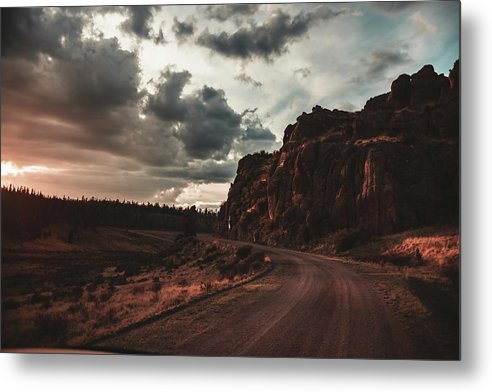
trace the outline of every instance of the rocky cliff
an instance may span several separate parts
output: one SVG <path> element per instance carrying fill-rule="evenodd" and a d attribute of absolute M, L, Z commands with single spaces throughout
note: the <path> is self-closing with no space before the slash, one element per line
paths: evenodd
<path fill-rule="evenodd" d="M 342 229 L 356 230 L 368 234 L 384 234 L 432 224 L 459 222 L 459 64 L 457 60 L 448 77 L 436 73 L 431 65 L 427 65 L 413 75 L 401 74 L 391 85 L 391 91 L 368 100 L 361 111 L 353 113 L 337 110 L 332 111 L 315 106 L 310 114 L 303 113 L 296 122 L 285 129 L 282 149 L 272 154 L 261 153 L 246 156 L 238 164 L 237 175 L 219 214 L 219 232 L 227 237 L 271 244 L 300 245 Z"/>

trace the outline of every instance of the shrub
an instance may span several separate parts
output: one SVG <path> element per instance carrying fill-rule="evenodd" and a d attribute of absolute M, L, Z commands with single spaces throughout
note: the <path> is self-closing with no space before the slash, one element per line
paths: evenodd
<path fill-rule="evenodd" d="M 222 278 L 226 278 L 231 279 L 234 277 L 236 270 L 236 266 L 234 262 L 229 262 L 229 263 L 224 260 L 219 260 L 217 263 L 217 269 L 218 269 L 220 273 Z"/>
<path fill-rule="evenodd" d="M 70 297 L 74 299 L 74 300 L 78 300 L 82 297 L 83 293 L 83 289 L 80 287 L 76 286 L 72 288 L 70 292 Z"/>
<path fill-rule="evenodd" d="M 37 314 L 34 321 L 34 327 L 38 336 L 42 339 L 58 340 L 64 340 L 68 332 L 69 328 L 69 323 L 68 319 L 65 314 L 57 313 L 50 313 L 42 312 Z"/>
<path fill-rule="evenodd" d="M 126 277 L 124 276 L 117 276 L 113 278 L 112 277 L 111 283 L 114 285 L 123 285 L 127 283 Z"/>
<path fill-rule="evenodd" d="M 99 300 L 100 302 L 104 302 L 108 301 L 111 297 L 112 295 L 112 291 L 108 291 L 104 293 L 103 293 L 99 296 Z"/>
<path fill-rule="evenodd" d="M 141 267 L 139 263 L 132 263 L 128 265 L 127 265 L 125 269 L 125 277 L 128 277 L 138 275 L 140 272 Z"/>
<path fill-rule="evenodd" d="M 8 299 L 10 300 L 6 300 L 2 301 L 2 310 L 18 309 L 20 306 L 20 304 L 16 301 L 13 299 Z"/>
<path fill-rule="evenodd" d="M 206 294 L 208 294 L 212 291 L 213 287 L 212 283 L 209 281 L 205 282 L 202 282 L 201 285 L 200 284 L 202 290 L 206 292 Z"/>
<path fill-rule="evenodd" d="M 211 244 L 209 245 L 208 245 L 206 249 L 206 253 L 209 254 L 213 253 L 218 250 L 218 246 L 215 244 Z"/>
<path fill-rule="evenodd" d="M 218 258 L 219 254 L 219 252 L 215 252 L 215 251 L 206 256 L 203 260 L 203 264 L 207 264 L 211 262 L 212 262 Z"/>
<path fill-rule="evenodd" d="M 263 264 L 264 263 L 265 255 L 263 252 L 258 252 L 251 254 L 246 260 L 251 266 L 251 268 L 256 269 L 260 268 Z"/>
<path fill-rule="evenodd" d="M 144 287 L 141 285 L 137 285 L 132 288 L 132 294 L 135 295 L 140 294 L 144 292 Z"/>
<path fill-rule="evenodd" d="M 250 255 L 252 250 L 252 246 L 250 245 L 245 245 L 240 247 L 239 247 L 236 252 L 236 257 L 238 260 L 242 260 L 249 256 Z"/>
<path fill-rule="evenodd" d="M 154 277 L 153 279 L 152 286 L 151 288 L 153 292 L 158 293 L 162 287 L 162 283 L 160 281 L 158 277 Z"/>
<path fill-rule="evenodd" d="M 333 238 L 334 244 L 334 249 L 336 253 L 339 253 L 347 251 L 351 249 L 356 245 L 362 243 L 367 240 L 367 236 L 364 232 L 356 230 L 341 230 L 334 234 Z"/>
<path fill-rule="evenodd" d="M 238 274 L 242 275 L 246 274 L 250 271 L 251 267 L 251 263 L 250 263 L 246 260 L 240 260 L 236 266 L 236 270 Z"/>
<path fill-rule="evenodd" d="M 115 308 L 110 307 L 107 311 L 99 320 L 99 324 L 105 326 L 103 325 L 108 325 L 113 324 L 116 320 L 116 312 Z"/>
<path fill-rule="evenodd" d="M 40 293 L 39 292 L 35 292 L 30 298 L 30 302 L 33 304 L 36 304 L 42 301 L 42 297 Z"/>

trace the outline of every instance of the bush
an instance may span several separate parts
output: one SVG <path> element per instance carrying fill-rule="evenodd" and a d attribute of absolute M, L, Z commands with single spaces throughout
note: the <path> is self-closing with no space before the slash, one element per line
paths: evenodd
<path fill-rule="evenodd" d="M 69 296 L 75 300 L 79 300 L 82 297 L 83 293 L 83 288 L 76 286 L 70 290 L 70 292 Z"/>
<path fill-rule="evenodd" d="M 347 251 L 353 248 L 355 245 L 363 243 L 367 240 L 367 236 L 364 232 L 356 230 L 341 230 L 334 234 L 334 249 L 336 253 L 339 253 Z"/>
<path fill-rule="evenodd" d="M 20 304 L 16 301 L 13 299 L 8 299 L 10 300 L 6 300 L 2 301 L 2 310 L 17 309 L 20 307 Z"/>
<path fill-rule="evenodd" d="M 99 324 L 104 326 L 114 324 L 117 318 L 116 317 L 116 309 L 112 307 L 108 309 L 104 315 L 98 320 Z"/>
<path fill-rule="evenodd" d="M 220 273 L 222 278 L 227 278 L 231 279 L 235 276 L 236 272 L 236 264 L 233 262 L 228 262 L 222 259 L 217 262 L 217 269 L 218 269 Z"/>
<path fill-rule="evenodd" d="M 264 252 L 258 252 L 251 254 L 247 259 L 248 263 L 252 265 L 250 266 L 254 269 L 257 269 L 261 267 L 263 264 L 265 259 L 265 255 Z"/>
<path fill-rule="evenodd" d="M 251 267 L 251 263 L 250 263 L 246 260 L 242 260 L 238 262 L 236 266 L 236 270 L 237 274 L 242 275 L 246 274 L 250 271 Z"/>
<path fill-rule="evenodd" d="M 250 245 L 246 245 L 238 248 L 236 252 L 236 257 L 238 260 L 242 260 L 249 256 L 250 255 L 252 250 L 252 246 Z"/>
<path fill-rule="evenodd" d="M 69 328 L 69 323 L 68 319 L 65 314 L 57 313 L 49 313 L 43 312 L 36 315 L 34 322 L 34 327 L 38 336 L 42 339 L 47 339 L 59 341 L 64 340 L 68 332 Z"/>
<path fill-rule="evenodd" d="M 209 254 L 203 259 L 203 264 L 209 264 L 209 263 L 214 261 L 215 260 L 219 257 L 219 252 L 213 252 Z"/>
<path fill-rule="evenodd" d="M 104 302 L 108 301 L 111 297 L 112 295 L 112 291 L 108 291 L 101 294 L 100 293 L 99 300 L 100 302 Z"/>
<path fill-rule="evenodd" d="M 215 244 L 209 244 L 206 249 L 206 253 L 209 254 L 213 253 L 218 250 L 218 246 Z"/>
<path fill-rule="evenodd" d="M 160 290 L 162 286 L 162 284 L 157 276 L 153 278 L 152 287 L 152 291 L 156 293 L 158 293 Z"/>
<path fill-rule="evenodd" d="M 125 277 L 128 277 L 138 275 L 140 272 L 141 267 L 139 263 L 131 263 L 125 267 Z"/>
<path fill-rule="evenodd" d="M 142 294 L 144 291 L 144 287 L 141 285 L 137 285 L 139 286 L 134 286 L 132 289 L 132 294 L 135 295 Z"/>

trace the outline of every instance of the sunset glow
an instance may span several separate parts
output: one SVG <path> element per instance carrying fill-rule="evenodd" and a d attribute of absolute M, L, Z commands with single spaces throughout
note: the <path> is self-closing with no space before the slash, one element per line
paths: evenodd
<path fill-rule="evenodd" d="M 1 177 L 16 177 L 20 175 L 23 175 L 27 173 L 44 173 L 55 170 L 44 166 L 33 165 L 31 166 L 24 166 L 18 167 L 14 162 L 10 161 L 1 161 Z"/>

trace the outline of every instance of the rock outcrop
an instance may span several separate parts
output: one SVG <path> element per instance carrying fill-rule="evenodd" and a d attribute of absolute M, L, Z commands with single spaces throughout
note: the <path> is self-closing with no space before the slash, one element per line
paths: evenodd
<path fill-rule="evenodd" d="M 361 111 L 353 113 L 316 107 L 309 114 L 303 113 L 296 122 L 285 129 L 282 148 L 277 152 L 248 155 L 239 162 L 236 178 L 219 213 L 219 231 L 226 237 L 271 244 L 300 245 L 340 229 L 353 229 L 369 234 L 384 234 L 431 224 L 457 222 L 459 218 L 459 64 L 457 60 L 448 77 L 436 73 L 431 65 L 427 65 L 413 75 L 401 75 L 392 83 L 390 92 L 370 99 Z"/>

